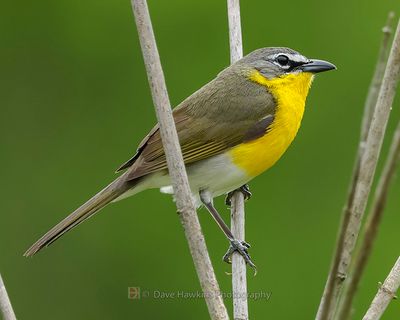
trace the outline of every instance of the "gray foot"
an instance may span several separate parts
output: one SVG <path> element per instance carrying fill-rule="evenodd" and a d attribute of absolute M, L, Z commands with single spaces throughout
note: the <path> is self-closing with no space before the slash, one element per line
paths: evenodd
<path fill-rule="evenodd" d="M 231 206 L 231 200 L 233 195 L 235 191 L 239 191 L 243 193 L 245 201 L 251 198 L 252 194 L 250 191 L 248 184 L 246 184 L 237 189 L 228 193 L 226 199 L 225 198 L 225 203 L 227 206 Z"/>
<path fill-rule="evenodd" d="M 255 265 L 252 261 L 250 256 L 248 252 L 248 250 L 250 247 L 250 245 L 244 241 L 241 241 L 234 239 L 230 241 L 231 243 L 229 248 L 225 255 L 224 254 L 223 260 L 228 263 L 231 263 L 231 258 L 233 253 L 236 251 L 243 257 L 247 264 L 251 267 L 256 271 L 257 269 Z"/>

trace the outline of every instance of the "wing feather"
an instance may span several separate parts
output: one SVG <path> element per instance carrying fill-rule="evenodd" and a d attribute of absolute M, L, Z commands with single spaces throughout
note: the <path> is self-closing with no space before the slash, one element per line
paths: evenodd
<path fill-rule="evenodd" d="M 275 110 L 275 101 L 268 91 L 260 85 L 251 83 L 244 77 L 228 68 L 216 78 L 184 101 L 172 111 L 185 164 L 189 164 L 220 154 L 241 143 L 250 141 L 266 133 L 268 128 L 273 121 Z M 167 165 L 158 125 L 156 125 L 140 144 L 135 155 L 121 166 L 119 170 L 129 168 L 126 176 L 129 181 L 154 172 L 167 169 Z M 234 90 L 230 88 L 241 88 L 244 90 Z"/>

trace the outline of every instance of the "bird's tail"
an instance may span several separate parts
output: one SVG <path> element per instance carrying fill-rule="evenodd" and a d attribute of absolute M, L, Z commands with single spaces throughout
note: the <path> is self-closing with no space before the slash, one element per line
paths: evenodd
<path fill-rule="evenodd" d="M 43 248 L 48 246 L 59 238 L 64 234 L 81 223 L 95 214 L 109 203 L 114 200 L 133 187 L 135 183 L 128 182 L 121 176 L 114 181 L 69 215 L 50 230 L 29 248 L 24 254 L 24 256 L 32 256 Z"/>

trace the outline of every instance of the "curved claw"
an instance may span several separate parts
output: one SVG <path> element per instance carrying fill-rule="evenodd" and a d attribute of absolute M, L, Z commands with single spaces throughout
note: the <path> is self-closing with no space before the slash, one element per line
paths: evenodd
<path fill-rule="evenodd" d="M 243 193 L 244 197 L 245 200 L 249 200 L 252 196 L 252 194 L 249 188 L 249 186 L 250 185 L 246 184 L 241 187 L 240 186 L 240 191 Z"/>
<path fill-rule="evenodd" d="M 233 195 L 235 191 L 240 191 L 244 196 L 244 200 L 248 200 L 252 197 L 252 193 L 250 191 L 249 186 L 250 185 L 246 184 L 237 189 L 228 193 L 225 199 L 225 203 L 227 206 L 231 206 L 231 200 Z"/>
<path fill-rule="evenodd" d="M 258 274 L 257 273 L 257 269 L 256 265 L 252 261 L 247 249 L 251 247 L 247 242 L 243 241 L 239 241 L 235 239 L 234 238 L 231 242 L 230 246 L 227 251 L 223 258 L 224 261 L 230 264 L 232 263 L 231 258 L 233 254 L 235 251 L 239 253 L 244 259 L 246 263 L 247 264 L 252 268 L 254 269 L 254 275 Z"/>

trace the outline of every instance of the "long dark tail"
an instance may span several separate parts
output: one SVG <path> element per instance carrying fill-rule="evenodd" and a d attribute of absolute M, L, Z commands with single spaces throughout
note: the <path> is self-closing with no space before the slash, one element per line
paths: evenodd
<path fill-rule="evenodd" d="M 109 203 L 117 198 L 135 185 L 130 182 L 126 182 L 122 175 L 114 181 L 69 215 L 50 230 L 29 248 L 24 254 L 24 256 L 32 256 L 45 247 L 47 247 L 67 232 L 95 214 Z"/>

